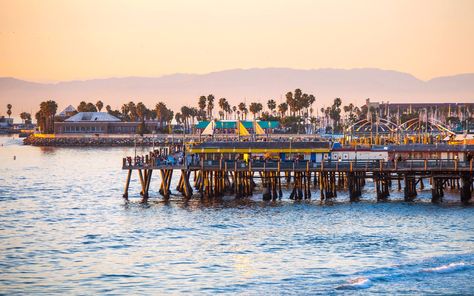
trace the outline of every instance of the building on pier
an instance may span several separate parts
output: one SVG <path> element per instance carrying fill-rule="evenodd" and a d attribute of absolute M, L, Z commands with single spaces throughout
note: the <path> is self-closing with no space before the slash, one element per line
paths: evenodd
<path fill-rule="evenodd" d="M 242 124 L 243 128 L 247 130 L 250 134 L 256 134 L 256 129 L 260 128 L 266 133 L 272 133 L 273 129 L 277 129 L 281 126 L 278 121 L 265 121 L 255 120 L 257 121 L 244 120 L 240 121 L 236 120 L 220 120 L 214 122 L 213 130 L 215 134 L 236 134 L 237 129 L 239 121 Z M 199 121 L 194 128 L 202 132 L 208 127 L 211 122 L 209 121 Z"/>
<path fill-rule="evenodd" d="M 263 200 L 275 200 L 282 197 L 282 182 L 291 193 L 289 198 L 294 200 L 309 199 L 316 192 L 321 201 L 335 198 L 340 190 L 347 190 L 351 201 L 360 201 L 366 182 L 372 182 L 378 200 L 382 201 L 388 198 L 393 190 L 403 191 L 405 201 L 412 201 L 416 198 L 418 190 L 423 190 L 428 183 L 431 187 L 433 202 L 441 202 L 446 190 L 459 190 L 461 202 L 468 203 L 472 201 L 473 183 L 473 164 L 472 153 L 474 149 L 470 146 L 442 147 L 434 145 L 415 145 L 374 147 L 370 150 L 358 146 L 348 150 L 341 147 L 330 147 L 330 142 L 208 142 L 187 146 L 186 153 L 199 156 L 198 160 L 185 163 L 156 161 L 158 157 L 163 157 L 155 150 L 144 156 L 122 158 L 122 168 L 128 171 L 123 197 L 127 198 L 132 171 L 137 171 L 141 187 L 140 195 L 145 203 L 148 198 L 153 171 L 158 171 L 161 182 L 159 193 L 166 199 L 170 198 L 173 172 L 182 173 L 176 188 L 185 198 L 192 198 L 194 189 L 203 198 L 214 198 L 233 193 L 238 198 L 249 196 L 260 190 Z M 351 160 L 337 157 L 337 162 L 332 157 L 333 153 L 355 153 L 353 152 L 372 153 L 386 152 L 388 156 L 404 155 L 407 159 L 378 159 L 369 155 L 368 159 Z M 194 187 L 191 182 L 192 174 L 194 179 Z"/>
<path fill-rule="evenodd" d="M 398 145 L 388 146 L 388 151 L 389 159 L 398 159 L 400 158 L 404 160 L 422 160 L 426 159 L 431 160 L 449 160 L 468 161 L 471 159 L 474 152 L 474 145 L 457 145 L 435 144 L 415 144 L 411 145 Z"/>
<path fill-rule="evenodd" d="M 319 162 L 323 159 L 327 159 L 330 152 L 330 142 L 319 141 L 307 142 L 264 142 L 206 142 L 188 146 L 187 153 L 200 155 L 201 159 L 218 159 L 222 157 L 225 159 L 239 159 L 258 158 L 288 160 L 298 159 Z"/>

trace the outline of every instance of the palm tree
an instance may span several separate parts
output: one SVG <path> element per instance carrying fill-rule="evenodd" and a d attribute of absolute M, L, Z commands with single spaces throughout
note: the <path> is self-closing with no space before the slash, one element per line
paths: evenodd
<path fill-rule="evenodd" d="M 40 131 L 43 132 L 44 132 L 45 128 L 45 119 L 41 111 L 37 111 L 35 115 L 35 118 L 37 122 L 37 126 L 38 126 Z"/>
<path fill-rule="evenodd" d="M 314 95 L 310 94 L 308 98 L 309 104 L 311 106 L 313 105 L 316 99 Z"/>
<path fill-rule="evenodd" d="M 26 112 L 22 112 L 21 114 L 20 112 L 20 117 L 25 124 L 27 121 L 31 121 L 31 114 Z"/>
<path fill-rule="evenodd" d="M 288 106 L 290 111 L 290 115 L 294 115 L 294 114 L 296 107 L 296 102 L 293 96 L 292 92 L 288 92 L 285 96 L 286 97 L 286 101 L 287 105 Z"/>
<path fill-rule="evenodd" d="M 226 101 L 224 108 L 224 110 L 226 114 L 227 115 L 229 116 L 226 118 L 229 118 L 232 111 L 231 105 Z"/>
<path fill-rule="evenodd" d="M 238 108 L 240 111 L 242 115 L 242 117 L 247 114 L 247 108 L 245 103 L 241 102 L 240 104 L 239 102 Z"/>
<path fill-rule="evenodd" d="M 85 101 L 81 101 L 77 107 L 77 111 L 80 112 L 86 112 L 87 110 L 87 103 Z"/>
<path fill-rule="evenodd" d="M 185 132 L 188 130 L 189 126 L 189 118 L 191 114 L 191 108 L 190 108 L 186 106 L 182 106 L 181 108 L 181 112 L 184 125 L 184 128 Z"/>
<path fill-rule="evenodd" d="M 295 89 L 294 95 L 294 99 L 295 103 L 294 102 L 295 109 L 294 111 L 299 113 L 304 106 L 303 101 L 303 94 L 301 90 L 302 89 Z"/>
<path fill-rule="evenodd" d="M 206 108 L 206 100 L 207 100 L 205 96 L 200 96 L 199 100 L 198 101 L 198 105 L 199 109 L 201 112 L 202 113 Z"/>
<path fill-rule="evenodd" d="M 103 102 L 100 100 L 96 102 L 95 106 L 96 106 L 98 111 L 101 112 L 101 110 L 103 107 Z"/>
<path fill-rule="evenodd" d="M 236 115 L 235 117 L 237 109 L 237 108 L 234 104 L 234 106 L 232 106 L 232 110 L 234 117 L 233 115 L 234 119 L 236 119 Z"/>
<path fill-rule="evenodd" d="M 330 117 L 333 121 L 333 130 L 339 130 L 340 122 L 340 115 L 341 111 L 340 107 L 342 103 L 341 99 L 339 98 L 335 98 L 330 112 Z"/>
<path fill-rule="evenodd" d="M 344 112 L 347 113 L 348 113 L 347 118 L 347 125 L 351 125 L 355 122 L 356 118 L 356 115 L 353 113 L 355 112 L 355 108 L 353 104 L 351 103 L 348 105 L 343 107 Z"/>
<path fill-rule="evenodd" d="M 214 106 L 214 99 L 215 99 L 213 95 L 211 94 L 209 94 L 207 98 L 207 102 L 208 116 L 209 119 L 212 120 L 212 113 Z"/>
<path fill-rule="evenodd" d="M 129 104 L 123 104 L 121 108 L 122 118 L 123 120 L 128 121 L 129 121 L 129 110 L 130 112 L 128 105 Z"/>
<path fill-rule="evenodd" d="M 128 104 L 128 108 L 130 115 L 130 116 L 131 121 L 136 121 L 137 117 L 138 117 L 137 112 L 136 106 L 134 102 L 130 101 Z"/>
<path fill-rule="evenodd" d="M 144 122 L 147 109 L 145 105 L 141 102 L 139 102 L 136 106 L 136 112 L 138 119 L 139 119 Z"/>
<path fill-rule="evenodd" d="M 255 103 L 251 103 L 249 107 L 250 112 L 253 114 L 254 119 L 256 118 L 256 114 L 260 112 L 263 108 L 262 104 L 261 103 L 257 103 L 253 102 Z"/>
<path fill-rule="evenodd" d="M 35 116 L 42 131 L 48 133 L 53 133 L 54 131 L 54 117 L 57 111 L 57 104 L 55 101 L 49 100 L 45 102 L 41 102 L 40 106 L 40 110 Z"/>
<path fill-rule="evenodd" d="M 55 101 L 49 100 L 48 103 L 48 112 L 50 116 L 50 125 L 51 123 L 50 130 L 52 132 L 54 132 L 54 118 L 57 112 L 58 105 L 57 104 Z"/>
<path fill-rule="evenodd" d="M 227 108 L 228 103 L 226 99 L 227 98 L 220 98 L 218 104 L 222 112 L 223 115 L 224 111 L 225 113 Z M 223 119 L 222 117 L 224 116 L 221 116 L 221 119 Z"/>
<path fill-rule="evenodd" d="M 12 105 L 11 104 L 7 104 L 7 114 L 9 118 L 10 118 L 10 117 L 12 113 L 11 108 L 12 110 Z"/>
<path fill-rule="evenodd" d="M 273 113 L 276 108 L 276 103 L 273 99 L 269 99 L 271 100 L 268 100 L 267 104 L 268 108 L 272 114 L 273 114 Z"/>
<path fill-rule="evenodd" d="M 285 117 L 286 115 L 287 110 L 288 112 L 288 104 L 284 102 L 284 103 L 279 104 L 278 106 L 278 110 L 280 113 L 281 117 Z"/>
<path fill-rule="evenodd" d="M 167 109 L 166 105 L 162 102 L 159 102 L 155 107 L 155 111 L 157 115 L 157 118 L 160 123 L 160 128 L 163 128 L 165 120 L 167 114 Z"/>
<path fill-rule="evenodd" d="M 175 115 L 175 119 L 177 123 L 177 124 L 181 124 L 182 122 L 182 116 L 180 112 L 177 112 Z"/>

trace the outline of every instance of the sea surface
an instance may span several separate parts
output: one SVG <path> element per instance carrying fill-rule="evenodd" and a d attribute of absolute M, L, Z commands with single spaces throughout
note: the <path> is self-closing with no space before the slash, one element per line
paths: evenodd
<path fill-rule="evenodd" d="M 350 203 L 344 191 L 332 202 L 321 203 L 315 191 L 311 201 L 294 202 L 288 198 L 288 193 L 278 202 L 262 202 L 260 193 L 249 199 L 235 199 L 231 196 L 211 202 L 203 202 L 198 197 L 184 203 L 179 196 L 173 196 L 170 202 L 163 202 L 158 194 L 159 180 L 154 175 L 150 191 L 151 197 L 149 204 L 140 204 L 138 182 L 135 174 L 130 191 L 130 203 L 121 198 L 126 174 L 121 168 L 122 157 L 134 154 L 134 148 L 41 148 L 22 145 L 21 139 L 3 136 L 0 140 L 0 294 L 79 294 L 83 295 L 106 294 L 120 295 L 131 294 L 190 294 L 195 295 L 220 294 L 271 295 L 287 294 L 332 295 L 358 294 L 363 295 L 474 294 L 474 207 L 460 205 L 458 192 L 448 193 L 443 204 L 431 204 L 429 184 L 413 203 L 405 203 L 401 192 L 393 191 L 388 202 L 377 202 L 372 184 L 368 183 L 360 202 Z"/>

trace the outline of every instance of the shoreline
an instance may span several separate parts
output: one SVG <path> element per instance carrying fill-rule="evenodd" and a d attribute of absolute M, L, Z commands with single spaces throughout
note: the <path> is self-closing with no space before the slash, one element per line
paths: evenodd
<path fill-rule="evenodd" d="M 166 143 L 181 143 L 182 139 L 173 138 L 171 139 L 161 137 L 159 138 L 148 137 L 146 136 L 133 138 L 131 137 L 41 137 L 29 136 L 22 140 L 24 145 L 38 146 L 69 147 L 132 147 L 136 145 L 139 146 L 149 146 L 158 145 Z"/>
<path fill-rule="evenodd" d="M 149 146 L 174 143 L 183 143 L 183 140 L 186 141 L 192 140 L 198 142 L 209 138 L 197 135 L 169 134 L 146 134 L 142 136 L 132 134 L 116 135 L 98 135 L 94 134 L 76 135 L 70 134 L 66 135 L 44 134 L 33 134 L 23 139 L 23 145 L 42 146 L 71 147 L 118 147 Z M 322 136 L 315 134 L 310 135 L 300 134 L 269 134 L 264 136 L 256 137 L 261 140 L 270 139 L 275 139 L 281 141 L 288 141 L 289 139 L 311 141 L 316 140 L 320 140 Z M 213 139 L 218 139 L 224 141 L 234 141 L 238 139 L 238 136 L 229 134 L 222 134 L 220 135 L 215 135 Z"/>

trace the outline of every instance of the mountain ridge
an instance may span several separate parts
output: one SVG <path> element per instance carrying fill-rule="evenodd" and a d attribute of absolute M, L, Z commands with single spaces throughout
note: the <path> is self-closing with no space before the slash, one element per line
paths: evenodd
<path fill-rule="evenodd" d="M 204 74 L 178 73 L 153 77 L 134 76 L 62 81 L 47 83 L 36 82 L 9 77 L 0 77 L 0 107 L 10 102 L 20 110 L 36 110 L 40 102 L 47 99 L 57 100 L 60 109 L 70 104 L 76 106 L 82 100 L 95 102 L 99 99 L 115 108 L 131 100 L 144 102 L 147 106 L 152 107 L 159 101 L 163 101 L 170 107 L 177 111 L 182 105 L 197 105 L 197 97 L 213 93 L 217 100 L 221 97 L 226 97 L 233 106 L 242 101 L 250 102 L 257 101 L 264 103 L 272 98 L 279 102 L 284 100 L 285 93 L 300 87 L 303 92 L 312 93 L 317 97 L 316 106 L 329 105 L 335 97 L 341 97 L 344 104 L 351 102 L 360 105 L 369 97 L 374 101 L 407 102 L 419 101 L 424 102 L 452 102 L 461 101 L 470 102 L 474 101 L 474 73 L 465 73 L 454 75 L 435 77 L 428 80 L 421 80 L 408 73 L 392 70 L 385 70 L 374 68 L 335 69 L 331 68 L 310 69 L 276 68 L 252 68 L 248 69 L 232 69 L 212 72 Z"/>

